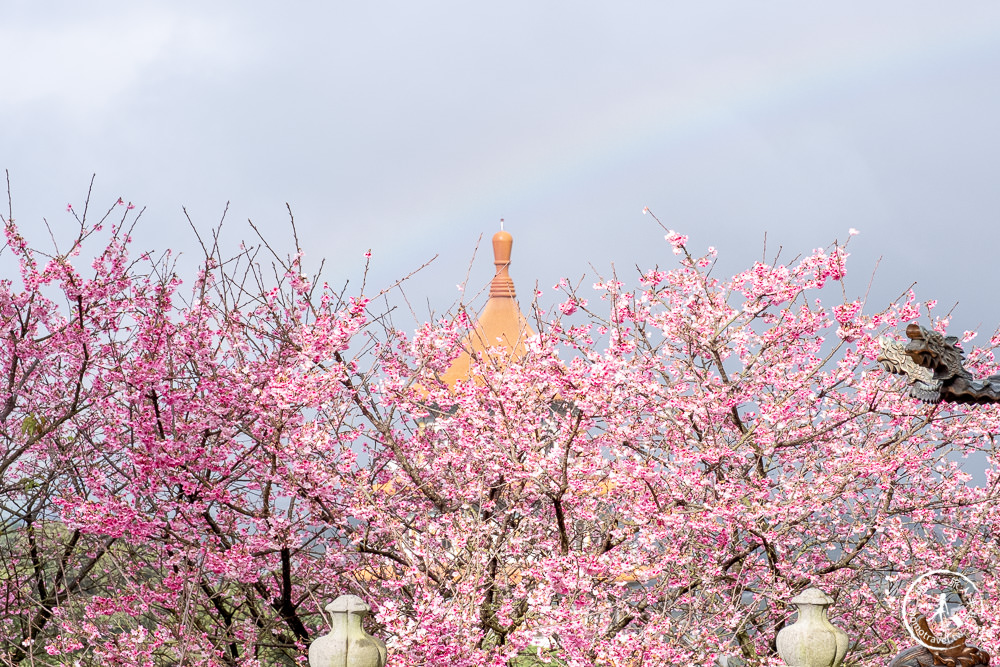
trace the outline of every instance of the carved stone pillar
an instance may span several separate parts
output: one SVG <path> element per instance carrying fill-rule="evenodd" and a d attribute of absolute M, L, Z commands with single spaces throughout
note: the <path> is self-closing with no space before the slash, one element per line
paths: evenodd
<path fill-rule="evenodd" d="M 848 646 L 848 637 L 843 631 L 831 624 L 827 618 L 827 607 L 833 603 L 832 599 L 817 588 L 809 588 L 791 600 L 798 608 L 798 617 L 795 623 L 785 627 L 778 633 L 776 641 L 779 654 L 789 667 L 840 667 Z"/>
<path fill-rule="evenodd" d="M 309 646 L 309 667 L 385 667 L 387 659 L 387 652 L 384 642 L 368 634 L 362 627 L 362 619 L 370 613 L 370 607 L 359 597 L 352 595 L 342 595 L 326 607 L 326 611 L 330 614 L 331 632 L 318 638 Z"/>

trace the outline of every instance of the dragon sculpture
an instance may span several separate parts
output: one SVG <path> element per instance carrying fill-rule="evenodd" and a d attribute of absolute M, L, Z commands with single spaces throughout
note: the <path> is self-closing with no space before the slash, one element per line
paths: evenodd
<path fill-rule="evenodd" d="M 933 649 L 929 649 L 924 646 L 913 646 L 903 650 L 889 663 L 889 667 L 987 667 L 990 663 L 990 655 L 980 648 L 966 644 L 966 637 L 962 636 L 951 642 L 945 642 L 936 637 L 930 629 L 926 617 L 918 614 L 914 620 L 918 628 L 918 632 Z"/>
<path fill-rule="evenodd" d="M 906 334 L 910 340 L 906 345 L 884 338 L 880 341 L 882 348 L 877 359 L 888 372 L 907 376 L 909 383 L 909 394 L 920 401 L 933 404 L 944 402 L 971 404 L 1000 403 L 1000 374 L 992 375 L 982 381 L 977 381 L 963 365 L 964 353 L 957 344 L 959 338 L 952 336 L 944 336 L 915 324 L 908 324 Z"/>

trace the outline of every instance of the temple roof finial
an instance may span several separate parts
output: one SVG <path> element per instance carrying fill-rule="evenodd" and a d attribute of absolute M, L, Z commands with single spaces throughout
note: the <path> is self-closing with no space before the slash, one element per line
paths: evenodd
<path fill-rule="evenodd" d="M 484 359 L 491 349 L 495 352 L 488 355 L 503 364 L 522 358 L 525 353 L 525 338 L 535 334 L 517 305 L 514 284 L 508 272 L 510 263 L 513 239 L 510 233 L 501 229 L 492 238 L 496 271 L 490 286 L 489 298 L 470 334 L 463 343 L 464 349 L 441 378 L 452 387 L 457 380 L 470 378 L 474 358 Z"/>
<path fill-rule="evenodd" d="M 494 253 L 494 263 L 496 267 L 496 273 L 491 283 L 490 298 L 515 298 L 516 294 L 513 282 L 508 271 L 510 262 L 513 239 L 511 234 L 502 230 L 493 235 L 492 241 Z"/>

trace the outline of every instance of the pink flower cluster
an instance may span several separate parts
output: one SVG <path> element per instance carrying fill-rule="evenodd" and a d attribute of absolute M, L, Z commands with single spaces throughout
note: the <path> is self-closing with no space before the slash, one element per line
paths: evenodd
<path fill-rule="evenodd" d="M 895 332 L 933 306 L 908 298 L 879 308 L 855 300 L 822 306 L 823 286 L 846 275 L 844 248 L 817 250 L 791 266 L 759 263 L 727 280 L 708 274 L 715 252 L 691 257 L 687 237 L 670 231 L 667 241 L 682 256 L 675 267 L 645 271 L 632 289 L 623 278 L 600 279 L 585 296 L 563 280 L 554 319 L 540 320 L 517 360 L 491 354 L 473 362 L 468 378 L 449 386 L 441 381 L 473 327 L 466 310 L 404 333 L 364 294 L 341 296 L 310 277 L 299 254 L 269 278 L 258 271 L 249 246 L 225 263 L 208 259 L 189 287 L 149 256 L 129 257 L 127 237 L 112 229 L 87 268 L 70 253 L 52 259 L 35 252 L 12 221 L 5 222 L 6 245 L 20 265 L 20 280 L 0 283 L 0 458 L 4 519 L 0 664 L 40 664 L 56 655 L 64 664 L 248 666 L 302 662 L 308 642 L 329 629 L 321 609 L 340 593 L 356 593 L 375 609 L 368 630 L 388 641 L 392 665 L 498 666 L 536 661 L 567 665 L 701 665 L 730 654 L 756 665 L 778 664 L 770 646 L 776 625 L 790 617 L 785 601 L 810 584 L 834 593 L 833 620 L 852 636 L 855 665 L 873 667 L 907 637 L 896 612 L 908 581 L 929 568 L 954 567 L 976 575 L 986 596 L 998 595 L 999 476 L 992 435 L 1000 431 L 1000 414 L 987 407 L 930 407 L 914 402 L 876 362 L 879 336 Z M 975 373 L 994 372 L 995 334 L 986 348 L 968 350 Z M 986 617 L 974 640 L 996 653 L 1000 620 Z M 985 484 L 972 485 L 962 459 L 973 452 L 985 467 Z"/>

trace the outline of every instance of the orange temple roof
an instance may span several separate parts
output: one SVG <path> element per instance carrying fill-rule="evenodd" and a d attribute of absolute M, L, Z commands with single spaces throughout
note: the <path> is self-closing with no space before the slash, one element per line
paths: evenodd
<path fill-rule="evenodd" d="M 503 364 L 520 359 L 525 353 L 524 339 L 535 334 L 518 306 L 513 281 L 508 272 L 513 241 L 511 234 L 501 230 L 492 237 L 496 273 L 491 283 L 489 298 L 470 334 L 463 342 L 463 350 L 443 376 L 443 381 L 451 387 L 459 380 L 470 379 L 473 356 L 482 360 L 491 348 L 496 348 L 492 358 Z"/>

